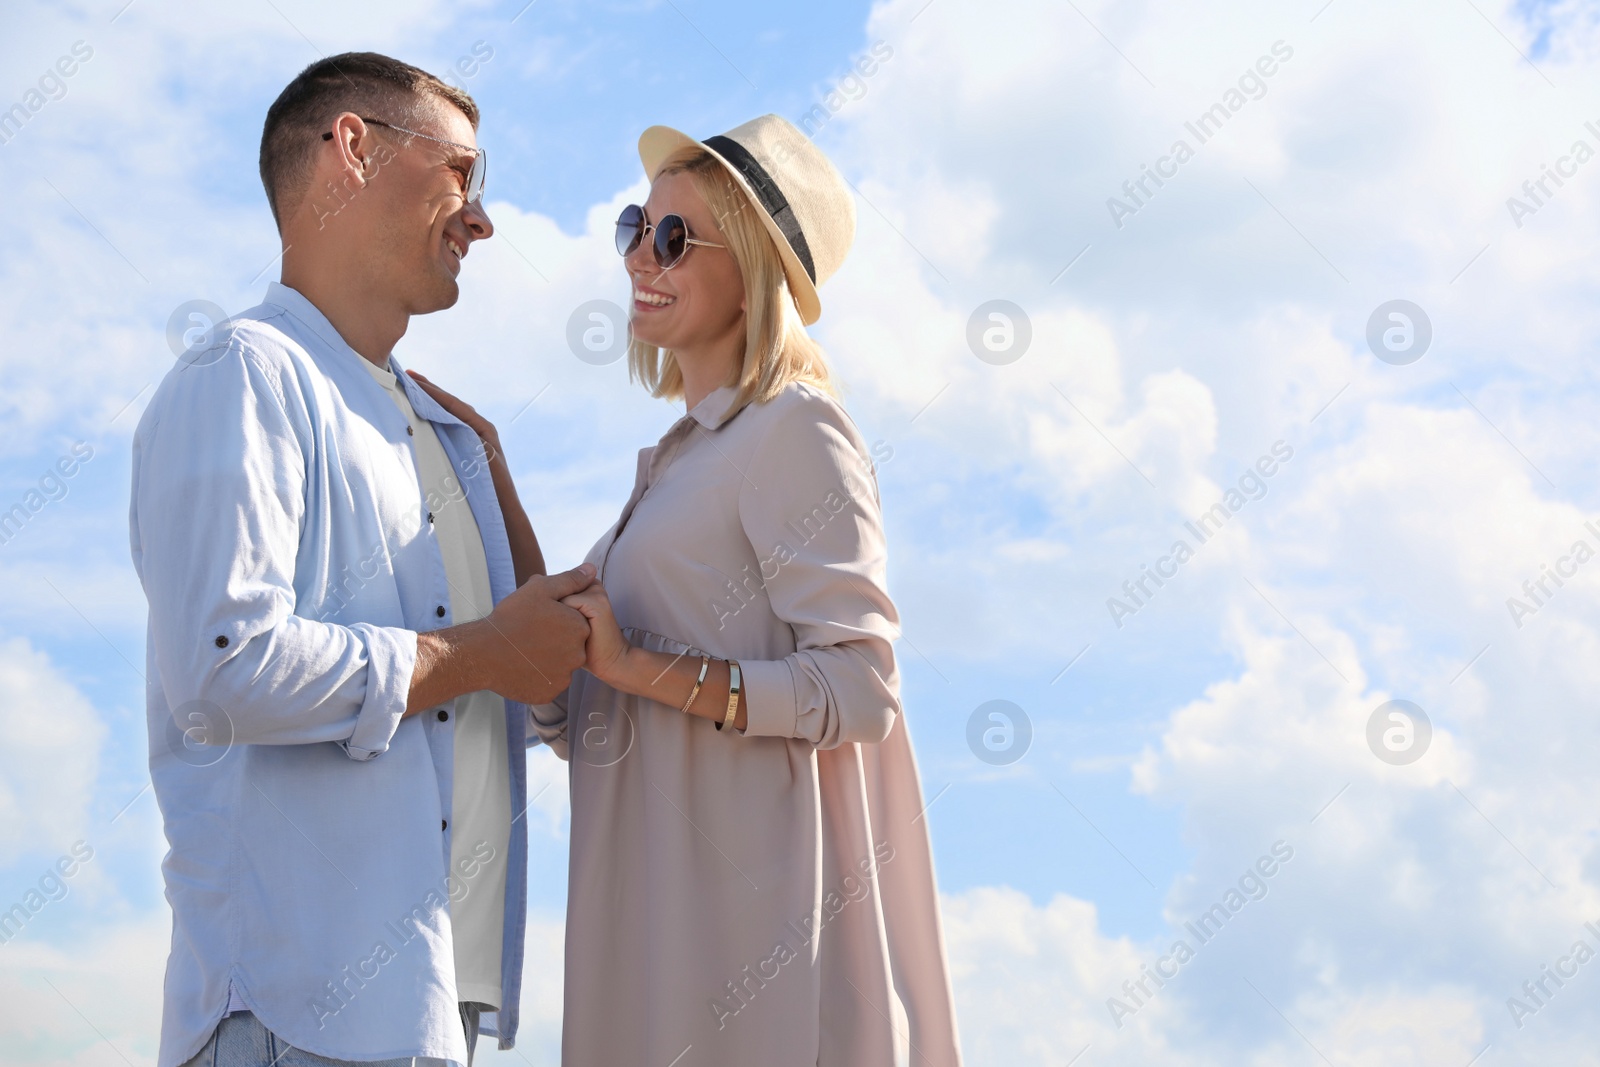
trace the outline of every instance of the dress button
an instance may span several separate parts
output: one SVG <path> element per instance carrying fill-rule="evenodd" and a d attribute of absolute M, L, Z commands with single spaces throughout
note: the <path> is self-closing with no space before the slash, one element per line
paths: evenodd
<path fill-rule="evenodd" d="M 408 435 L 414 436 L 414 428 L 408 424 L 407 429 Z"/>
<path fill-rule="evenodd" d="M 437 719 L 442 722 L 448 721 L 448 712 L 442 709 L 437 712 Z"/>
<path fill-rule="evenodd" d="M 436 616 L 443 618 L 446 614 L 446 608 L 442 605 L 436 607 Z"/>
<path fill-rule="evenodd" d="M 229 644 L 229 640 L 227 636 L 223 635 L 219 635 L 215 639 L 214 643 L 217 648 L 226 648 Z"/>

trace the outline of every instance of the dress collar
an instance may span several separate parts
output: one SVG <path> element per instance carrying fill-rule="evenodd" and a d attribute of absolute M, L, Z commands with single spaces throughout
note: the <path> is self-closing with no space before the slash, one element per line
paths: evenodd
<path fill-rule="evenodd" d="M 723 386 L 707 395 L 693 408 L 688 411 L 686 417 L 691 417 L 706 429 L 715 430 L 732 418 L 738 412 L 732 407 L 739 390 L 737 386 Z"/>

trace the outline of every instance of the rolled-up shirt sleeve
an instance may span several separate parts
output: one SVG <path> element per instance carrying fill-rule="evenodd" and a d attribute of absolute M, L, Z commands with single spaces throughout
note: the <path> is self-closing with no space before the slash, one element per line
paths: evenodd
<path fill-rule="evenodd" d="M 748 735 L 803 738 L 825 749 L 849 742 L 879 743 L 888 735 L 900 710 L 899 680 L 892 643 L 898 632 L 898 613 L 886 589 L 886 546 L 875 478 L 858 431 L 836 404 L 814 393 L 789 397 L 750 461 L 739 496 L 739 516 L 747 537 L 763 564 L 761 577 L 774 614 L 793 629 L 796 651 L 781 660 L 739 661 L 744 681 Z"/>
<path fill-rule="evenodd" d="M 259 362 L 246 340 L 235 337 L 215 362 L 188 367 L 166 380 L 134 442 L 132 511 L 135 561 L 149 602 L 152 651 L 174 718 L 190 717 L 201 708 L 223 743 L 272 744 L 339 743 L 352 759 L 368 759 L 385 751 L 406 708 L 416 656 L 417 634 L 404 628 L 366 624 L 340 625 L 297 616 L 294 580 L 305 512 L 306 454 L 313 440 L 309 415 L 301 402 L 287 402 L 272 373 Z"/>

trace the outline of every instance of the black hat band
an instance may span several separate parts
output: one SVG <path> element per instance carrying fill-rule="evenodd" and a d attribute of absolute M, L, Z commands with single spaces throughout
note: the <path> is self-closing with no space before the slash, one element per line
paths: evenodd
<path fill-rule="evenodd" d="M 706 139 L 702 144 L 718 153 L 745 178 L 758 197 L 761 207 L 771 216 L 805 270 L 812 283 L 816 285 L 816 272 L 808 244 L 800 224 L 786 198 L 777 184 L 750 152 L 737 142 L 725 136 L 717 135 Z"/>

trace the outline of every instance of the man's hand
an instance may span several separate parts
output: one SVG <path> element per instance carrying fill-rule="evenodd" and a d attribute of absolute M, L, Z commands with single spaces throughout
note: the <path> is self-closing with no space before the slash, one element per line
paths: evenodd
<path fill-rule="evenodd" d="M 559 601 L 587 588 L 595 580 L 596 569 L 588 564 L 553 576 L 535 575 L 502 601 L 486 619 L 418 635 L 418 652 L 407 703 L 407 715 L 443 704 L 465 693 L 488 689 L 520 703 L 547 703 L 568 686 L 571 672 L 584 664 L 589 627 L 583 615 Z"/>
<path fill-rule="evenodd" d="M 587 588 L 594 581 L 595 569 L 588 564 L 553 576 L 536 575 L 504 599 L 481 624 L 490 628 L 490 636 L 484 639 L 483 660 L 484 687 L 521 703 L 546 703 L 569 686 L 571 673 L 585 663 L 589 624 L 580 612 L 560 601 Z"/>

